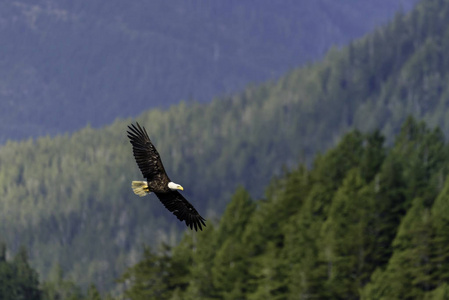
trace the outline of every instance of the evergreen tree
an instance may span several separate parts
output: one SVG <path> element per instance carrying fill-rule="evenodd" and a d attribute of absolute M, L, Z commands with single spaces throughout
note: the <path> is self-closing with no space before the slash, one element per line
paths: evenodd
<path fill-rule="evenodd" d="M 358 299 L 359 290 L 364 286 L 373 268 L 371 264 L 372 243 L 368 234 L 368 226 L 370 222 L 370 215 L 373 209 L 372 200 L 373 199 L 370 189 L 364 189 L 364 180 L 361 178 L 359 169 L 352 169 L 348 174 L 339 190 L 336 193 L 331 206 L 328 218 L 323 225 L 321 239 L 320 237 L 321 252 L 328 269 L 328 281 L 322 285 L 328 288 L 330 294 L 333 298 L 346 299 Z"/>
<path fill-rule="evenodd" d="M 183 238 L 177 246 L 171 249 L 171 255 L 169 269 L 169 274 L 172 274 L 169 278 L 169 285 L 175 289 L 175 291 L 182 292 L 186 290 L 190 283 L 192 275 L 191 276 L 191 271 L 193 267 L 193 253 L 195 249 L 193 241 L 193 235 L 189 235 L 185 234 Z"/>
<path fill-rule="evenodd" d="M 211 222 L 209 222 L 205 230 L 203 230 L 201 235 L 196 235 L 192 237 L 193 241 L 193 258 L 190 270 L 190 277 L 189 284 L 186 291 L 184 299 L 190 300 L 199 299 L 214 299 L 218 298 L 216 289 L 213 282 L 213 273 L 211 263 L 214 259 L 218 247 L 216 241 L 216 230 Z"/>
<path fill-rule="evenodd" d="M 368 234 L 373 237 L 374 247 L 377 250 L 372 253 L 372 260 L 377 263 L 379 267 L 384 266 L 388 261 L 393 251 L 392 243 L 396 235 L 397 230 L 402 217 L 406 211 L 406 183 L 403 177 L 403 168 L 401 164 L 398 160 L 397 156 L 390 154 L 385 160 L 380 171 L 375 177 L 371 186 L 374 193 L 372 216 L 369 220 L 369 229 Z"/>
<path fill-rule="evenodd" d="M 28 260 L 28 256 L 27 251 L 25 247 L 21 247 L 12 262 L 16 278 L 15 280 L 16 290 L 15 299 L 20 300 L 37 300 L 41 299 L 41 292 L 39 288 L 39 284 L 38 275 L 36 271 L 30 267 Z"/>
<path fill-rule="evenodd" d="M 435 269 L 432 274 L 433 284 L 440 285 L 449 281 L 449 236 L 448 232 L 449 220 L 449 179 L 448 179 L 443 189 L 438 196 L 431 209 L 432 222 L 434 230 L 434 234 L 432 242 L 434 251 L 432 264 L 434 264 Z"/>
<path fill-rule="evenodd" d="M 172 290 L 170 289 L 169 280 L 170 275 L 168 271 L 169 270 L 170 258 L 166 253 L 159 255 L 151 250 L 147 246 L 144 250 L 143 259 L 137 264 L 126 271 L 119 281 L 120 282 L 130 286 L 125 291 L 124 295 L 130 299 L 136 300 L 143 299 L 170 299 Z"/>
<path fill-rule="evenodd" d="M 214 258 L 212 268 L 213 284 L 219 298 L 224 299 L 245 299 L 245 290 L 247 289 L 248 279 L 248 260 L 245 255 L 246 252 L 243 244 L 239 241 L 230 237 L 229 237 L 218 250 Z"/>
<path fill-rule="evenodd" d="M 422 299 L 425 293 L 437 287 L 432 283 L 432 273 L 434 270 L 432 263 L 432 231 L 430 209 L 425 206 L 425 201 L 421 198 L 415 198 L 412 206 L 402 221 L 393 244 L 395 250 L 387 267 L 384 271 L 378 270 L 373 275 L 371 283 L 366 286 L 363 295 L 363 299 Z"/>
<path fill-rule="evenodd" d="M 248 261 L 247 257 L 248 249 L 242 241 L 242 236 L 255 210 L 255 205 L 247 191 L 240 187 L 235 193 L 220 222 L 219 228 L 216 232 L 216 254 L 213 261 L 212 268 L 212 274 L 214 286 L 218 294 L 225 299 L 244 299 L 244 294 L 248 284 Z"/>
<path fill-rule="evenodd" d="M 365 139 L 365 144 L 363 153 L 360 165 L 360 170 L 362 178 L 367 182 L 372 181 L 375 177 L 375 176 L 379 171 L 381 167 L 386 155 L 384 145 L 385 137 L 377 130 L 372 133 L 368 134 Z"/>
<path fill-rule="evenodd" d="M 323 194 L 324 189 L 321 189 L 321 184 L 315 183 L 306 199 L 302 209 L 295 214 L 285 228 L 285 246 L 282 256 L 286 258 L 287 270 L 287 283 L 290 296 L 291 295 L 289 299 L 322 297 L 324 298 L 328 296 L 326 292 L 323 288 L 323 284 L 327 277 L 327 270 L 325 262 L 319 258 L 320 249 L 317 238 L 320 234 L 321 229 L 324 219 L 321 210 L 323 203 L 322 197 L 329 197 Z"/>
<path fill-rule="evenodd" d="M 423 299 L 426 300 L 445 300 L 449 299 L 449 286 L 446 282 L 444 283 L 434 290 L 426 293 Z"/>
<path fill-rule="evenodd" d="M 46 300 L 57 300 L 61 299 L 76 300 L 82 300 L 82 293 L 80 288 L 72 281 L 68 280 L 64 278 L 64 273 L 62 269 L 59 264 L 54 264 L 47 280 L 42 283 L 43 299 Z"/>
<path fill-rule="evenodd" d="M 38 300 L 42 299 L 42 294 L 39 288 L 38 276 L 36 271 L 29 266 L 27 253 L 25 248 L 21 247 L 19 251 L 11 262 L 6 260 L 4 254 L 5 248 L 3 244 L 2 248 L 3 254 L 3 258 L 0 262 L 0 299 L 11 300 Z"/>
<path fill-rule="evenodd" d="M 288 267 L 287 263 L 288 259 L 282 256 L 283 253 L 277 244 L 271 241 L 268 241 L 264 253 L 254 258 L 250 261 L 251 265 L 252 280 L 257 282 L 255 285 L 253 281 L 255 289 L 247 293 L 245 297 L 241 297 L 241 299 L 286 299 L 288 294 L 288 281 L 287 279 L 288 273 L 287 269 Z"/>
<path fill-rule="evenodd" d="M 248 223 L 256 208 L 255 204 L 252 200 L 250 195 L 243 187 L 239 187 L 234 194 L 231 201 L 227 207 L 220 221 L 219 229 L 216 233 L 217 239 L 217 243 L 221 244 L 228 238 L 232 235 L 233 237 L 238 239 L 242 237 Z"/>
<path fill-rule="evenodd" d="M 409 117 L 402 126 L 401 130 L 396 139 L 395 145 L 391 152 L 401 163 L 404 169 L 403 172 L 404 179 L 407 184 L 407 197 L 409 202 L 405 205 L 410 205 L 411 201 L 416 197 L 423 197 L 430 203 L 435 199 L 441 186 L 440 172 L 444 172 L 446 167 L 444 162 L 447 162 L 447 150 L 444 146 L 444 137 L 439 129 L 429 130 L 423 122 L 417 122 L 414 118 Z"/>
<path fill-rule="evenodd" d="M 101 296 L 99 292 L 95 286 L 96 285 L 91 284 L 88 289 L 87 292 L 87 294 L 85 300 L 101 300 Z"/>

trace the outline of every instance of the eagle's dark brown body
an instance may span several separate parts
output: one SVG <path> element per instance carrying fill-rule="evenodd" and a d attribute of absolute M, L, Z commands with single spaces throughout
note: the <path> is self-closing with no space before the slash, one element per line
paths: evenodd
<path fill-rule="evenodd" d="M 144 187 L 146 192 L 154 192 L 159 199 L 167 209 L 171 211 L 180 221 L 185 221 L 186 225 L 195 230 L 199 229 L 202 230 L 202 226 L 205 226 L 205 219 L 201 217 L 194 207 L 177 191 L 170 189 L 168 185 L 171 181 L 166 173 L 159 154 L 150 139 L 145 129 L 136 122 L 136 125 L 132 124 L 129 126 L 128 137 L 133 148 L 133 153 L 138 166 L 147 182 Z"/>
<path fill-rule="evenodd" d="M 168 187 L 168 183 L 171 181 L 164 180 L 162 181 L 154 181 L 148 182 L 148 187 L 150 192 L 161 193 L 167 193 L 171 191 Z"/>

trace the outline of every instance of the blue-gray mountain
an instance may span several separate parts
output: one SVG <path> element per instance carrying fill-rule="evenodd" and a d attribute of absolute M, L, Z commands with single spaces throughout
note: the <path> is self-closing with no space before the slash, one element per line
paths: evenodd
<path fill-rule="evenodd" d="M 285 72 L 309 60 L 319 58 L 332 44 L 341 44 L 370 30 L 376 25 L 386 21 L 401 7 L 407 11 L 416 0 L 341 0 L 337 2 L 333 0 L 292 0 L 279 2 L 267 0 L 253 1 L 126 1 L 93 1 L 89 0 L 73 1 L 41 1 L 19 0 L 0 3 L 0 100 L 0 144 L 9 139 L 18 139 L 72 131 L 88 124 L 99 126 L 110 123 L 118 117 L 135 116 L 144 109 L 167 106 L 182 100 L 196 99 L 202 102 L 241 89 L 249 82 L 259 82 L 278 77 Z"/>

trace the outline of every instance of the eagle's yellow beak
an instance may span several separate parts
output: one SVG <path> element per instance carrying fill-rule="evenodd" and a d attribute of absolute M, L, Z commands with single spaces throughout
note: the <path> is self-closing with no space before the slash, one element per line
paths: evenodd
<path fill-rule="evenodd" d="M 182 186 L 179 186 L 178 189 L 182 191 L 184 190 Z"/>

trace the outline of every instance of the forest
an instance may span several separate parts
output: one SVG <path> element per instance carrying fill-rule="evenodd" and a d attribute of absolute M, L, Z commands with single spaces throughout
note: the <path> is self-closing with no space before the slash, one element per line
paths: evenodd
<path fill-rule="evenodd" d="M 191 101 L 167 108 L 145 111 L 135 119 L 117 119 L 113 124 L 99 128 L 88 127 L 71 134 L 8 142 L 0 147 L 0 235 L 5 245 L 2 263 L 14 273 L 21 272 L 14 259 L 24 247 L 32 286 L 37 287 L 43 298 L 51 287 L 56 291 L 73 291 L 73 297 L 83 297 L 100 292 L 105 298 L 124 294 L 130 297 L 191 298 L 254 298 L 269 294 L 271 298 L 320 297 L 347 299 L 444 299 L 446 292 L 444 218 L 447 146 L 445 140 L 449 133 L 448 89 L 449 49 L 449 0 L 430 0 L 420 2 L 410 13 L 397 15 L 391 23 L 340 49 L 332 49 L 323 60 L 292 71 L 278 80 L 248 87 L 234 95 L 219 97 L 207 104 Z M 185 229 L 154 197 L 138 198 L 131 191 L 130 182 L 141 178 L 126 137 L 126 126 L 136 120 L 145 126 L 161 155 L 168 174 L 185 188 L 183 194 L 207 220 L 207 230 L 198 234 L 184 233 Z M 231 226 L 242 209 L 240 229 Z M 39 275 L 39 285 L 34 278 L 35 272 Z"/>
<path fill-rule="evenodd" d="M 210 221 L 203 232 L 186 231 L 177 245 L 162 243 L 157 247 L 145 247 L 141 261 L 126 270 L 117 281 L 119 296 L 108 294 L 102 297 L 92 283 L 84 294 L 74 282 L 64 279 L 60 268 L 53 269 L 51 278 L 39 285 L 37 274 L 27 263 L 26 251 L 23 247 L 11 262 L 5 260 L 5 245 L 0 252 L 0 283 L 11 279 L 11 290 L 0 290 L 1 299 L 20 299 L 7 296 L 18 292 L 28 296 L 22 299 L 127 299 L 404 299 L 448 299 L 449 258 L 448 254 L 449 236 L 447 229 L 449 225 L 449 146 L 439 128 L 432 129 L 410 117 L 404 123 L 392 146 L 385 146 L 385 138 L 378 130 L 368 133 L 354 130 L 346 134 L 336 146 L 323 154 L 316 156 L 311 167 L 300 164 L 276 177 L 266 186 L 263 198 L 254 199 L 243 187 L 237 187 L 219 222 Z M 16 281 L 8 274 L 21 274 Z"/>
<path fill-rule="evenodd" d="M 439 129 L 430 129 L 423 123 L 408 117 L 391 147 L 385 146 L 385 137 L 377 131 L 364 134 L 356 130 L 345 135 L 336 147 L 316 157 L 310 169 L 302 164 L 272 180 L 265 190 L 265 196 L 255 201 L 243 187 L 237 189 L 218 224 L 211 226 L 202 234 L 186 233 L 179 244 L 174 247 L 162 244 L 157 250 L 146 248 L 142 261 L 127 270 L 120 281 L 126 284 L 125 296 L 129 299 L 448 299 L 449 258 L 448 254 L 449 238 L 447 227 L 449 223 L 449 147 Z"/>

